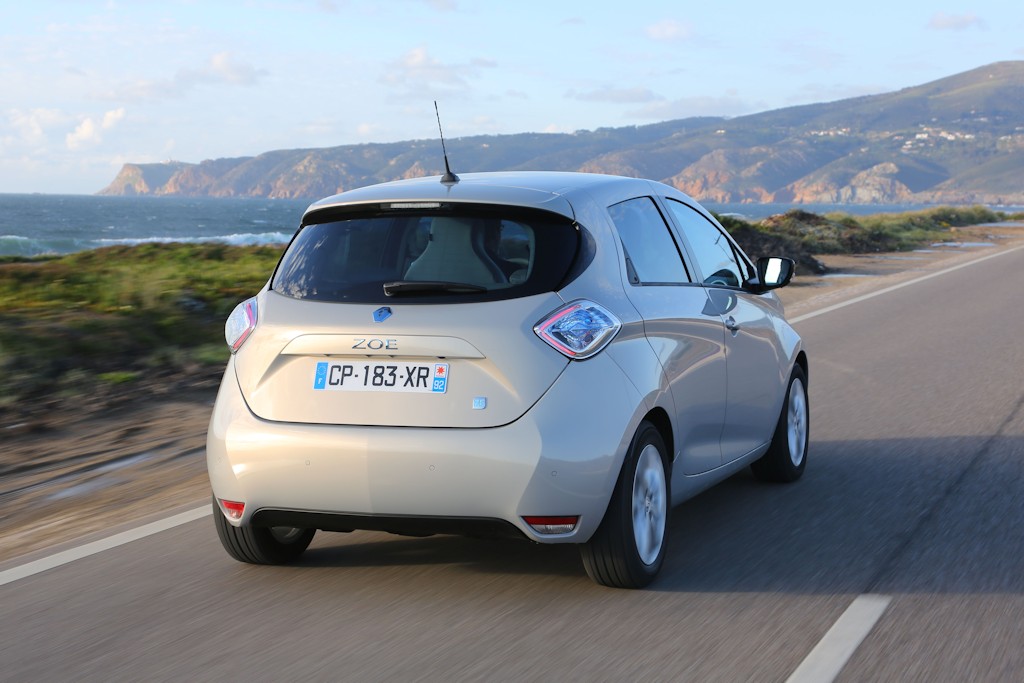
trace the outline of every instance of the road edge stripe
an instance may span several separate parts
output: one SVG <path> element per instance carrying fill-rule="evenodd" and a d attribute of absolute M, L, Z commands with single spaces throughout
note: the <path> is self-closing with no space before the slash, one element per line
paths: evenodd
<path fill-rule="evenodd" d="M 0 572 L 0 586 L 61 566 L 152 535 L 208 516 L 213 512 L 210 505 L 190 510 L 101 539 L 17 566 Z"/>
<path fill-rule="evenodd" d="M 1024 245 L 1021 245 L 993 253 L 909 280 L 862 295 L 789 319 L 788 322 L 792 325 L 867 300 L 937 277 L 983 262 L 987 260 L 1011 253 L 1024 249 Z"/>

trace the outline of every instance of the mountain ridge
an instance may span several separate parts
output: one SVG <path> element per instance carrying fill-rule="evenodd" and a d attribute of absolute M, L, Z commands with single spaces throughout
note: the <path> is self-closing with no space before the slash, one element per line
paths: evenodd
<path fill-rule="evenodd" d="M 558 170 L 596 172 L 652 178 L 674 186 L 699 200 L 719 202 L 990 204 L 1024 204 L 1024 61 L 999 62 L 898 91 L 816 104 L 801 105 L 736 117 L 696 117 L 644 125 L 553 134 L 533 133 L 470 136 L 448 140 L 449 157 L 456 172 L 504 170 Z M 404 178 L 441 174 L 443 165 L 437 140 L 408 141 L 269 151 L 255 156 L 206 160 L 196 163 L 125 164 L 114 180 L 98 194 L 305 198 L 314 199 L 361 186 Z"/>

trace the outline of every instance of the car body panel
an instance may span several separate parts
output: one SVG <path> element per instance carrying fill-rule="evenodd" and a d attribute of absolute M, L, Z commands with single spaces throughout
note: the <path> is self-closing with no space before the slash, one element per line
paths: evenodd
<path fill-rule="evenodd" d="M 718 315 L 708 311 L 707 295 L 701 287 L 651 287 L 633 286 L 626 283 L 627 293 L 644 320 L 644 333 L 658 361 L 663 381 L 667 383 L 672 403 L 667 413 L 674 416 L 675 437 L 673 442 L 678 445 L 677 469 L 680 474 L 696 474 L 717 468 L 722 462 L 721 436 L 726 413 L 726 391 L 727 375 L 725 342 L 722 323 Z"/>
<path fill-rule="evenodd" d="M 556 294 L 474 304 L 440 305 L 391 304 L 392 315 L 382 323 L 374 323 L 375 304 L 347 304 L 294 300 L 268 290 L 258 300 L 261 322 L 236 357 L 236 370 L 242 392 L 255 415 L 268 420 L 299 423 L 413 427 L 494 427 L 516 420 L 532 406 L 564 370 L 569 360 L 552 350 L 532 332 L 532 325 L 564 303 Z M 317 363 L 376 360 L 383 364 L 416 361 L 447 364 L 449 379 L 445 393 L 394 393 L 369 395 L 358 391 L 316 390 L 313 385 Z M 516 331 L 506 328 L 509 320 L 516 321 Z"/>
<path fill-rule="evenodd" d="M 757 295 L 725 288 L 708 288 L 707 292 L 713 308 L 725 319 L 730 321 L 726 328 L 725 340 L 728 362 L 726 413 L 722 437 L 722 447 L 724 462 L 736 459 L 767 443 L 778 418 L 787 381 L 789 377 L 786 353 L 776 333 L 775 321 L 776 313 Z"/>
<path fill-rule="evenodd" d="M 609 501 L 605 493 L 615 482 L 629 438 L 646 411 L 636 389 L 610 357 L 602 354 L 585 362 L 571 364 L 552 388 L 525 417 L 506 426 L 480 429 L 395 428 L 298 424 L 261 420 L 246 407 L 234 375 L 234 361 L 229 362 L 210 423 L 206 458 L 212 486 L 217 497 L 247 501 L 245 516 L 231 523 L 243 525 L 261 508 L 337 513 L 492 518 L 509 521 L 529 538 L 541 542 L 582 542 L 594 532 Z M 554 537 L 540 536 L 521 520 L 522 515 L 580 515 L 580 522 L 573 534 Z"/>

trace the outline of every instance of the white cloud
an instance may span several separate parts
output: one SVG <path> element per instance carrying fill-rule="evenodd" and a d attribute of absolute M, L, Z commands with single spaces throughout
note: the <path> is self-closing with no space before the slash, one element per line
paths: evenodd
<path fill-rule="evenodd" d="M 425 47 L 418 47 L 408 51 L 398 60 L 386 65 L 386 70 L 380 80 L 386 85 L 402 91 L 402 95 L 413 95 L 419 97 L 430 95 L 460 93 L 469 90 L 468 78 L 477 77 L 482 68 L 495 68 L 496 62 L 478 57 L 464 64 L 446 64 L 431 56 Z"/>
<path fill-rule="evenodd" d="M 645 31 L 649 38 L 657 41 L 672 42 L 687 40 L 693 37 L 693 26 L 688 22 L 683 22 L 673 19 L 664 19 L 654 24 L 647 26 Z"/>
<path fill-rule="evenodd" d="M 329 117 L 325 117 L 321 116 L 301 123 L 297 125 L 296 130 L 302 134 L 303 138 L 326 139 L 336 138 L 339 134 L 339 128 L 337 119 Z"/>
<path fill-rule="evenodd" d="M 246 86 L 255 85 L 267 72 L 251 65 L 235 61 L 229 52 L 220 52 L 211 57 L 206 67 L 199 69 L 193 73 L 185 72 L 187 76 L 191 76 L 196 82 L 221 83 L 227 83 Z"/>
<path fill-rule="evenodd" d="M 382 125 L 375 123 L 361 123 L 356 126 L 356 131 L 359 136 L 363 138 L 369 138 L 375 135 L 378 131 L 382 129 Z"/>
<path fill-rule="evenodd" d="M 933 15 L 928 24 L 928 28 L 935 30 L 947 30 L 960 31 L 975 27 L 985 29 L 985 23 L 982 19 L 973 13 L 969 13 L 958 15 L 949 14 L 939 11 Z"/>
<path fill-rule="evenodd" d="M 384 82 L 392 85 L 407 86 L 421 85 L 426 87 L 455 88 L 464 88 L 466 84 L 457 66 L 444 64 L 435 58 L 431 57 L 423 46 L 409 51 L 397 61 L 390 64 L 387 72 L 383 78 Z"/>
<path fill-rule="evenodd" d="M 103 129 L 111 129 L 125 117 L 125 109 L 122 107 L 115 110 L 107 111 L 104 115 L 101 125 Z"/>
<path fill-rule="evenodd" d="M 256 85 L 268 72 L 250 64 L 237 61 L 228 51 L 213 54 L 204 65 L 197 68 L 179 69 L 171 79 L 148 80 L 143 79 L 130 83 L 123 84 L 107 95 L 107 98 L 123 101 L 148 101 L 182 97 L 191 90 L 202 85 L 223 85 L 246 86 Z"/>
<path fill-rule="evenodd" d="M 454 0 L 407 0 L 405 1 L 427 6 L 438 12 L 454 12 L 459 10 L 458 3 Z M 326 0 L 320 0 L 320 4 L 323 5 Z M 334 4 L 333 2 L 329 2 L 330 6 Z"/>
<path fill-rule="evenodd" d="M 640 87 L 626 88 L 615 88 L 607 86 L 587 92 L 578 92 L 572 89 L 566 93 L 566 97 L 586 102 L 625 103 L 633 104 L 651 102 L 663 99 L 649 89 Z"/>
<path fill-rule="evenodd" d="M 8 111 L 7 118 L 8 123 L 6 127 L 11 128 L 16 135 L 4 135 L 6 144 L 11 145 L 17 142 L 31 146 L 45 143 L 47 129 L 62 125 L 68 120 L 67 116 L 58 110 L 45 108 L 37 108 L 25 111 L 16 109 Z"/>
<path fill-rule="evenodd" d="M 869 95 L 874 95 L 887 92 L 890 88 L 883 85 L 858 85 L 836 84 L 806 83 L 785 98 L 786 105 L 796 105 L 812 103 L 830 102 Z"/>
<path fill-rule="evenodd" d="M 661 121 L 701 116 L 736 116 L 765 109 L 764 105 L 759 105 L 743 100 L 731 93 L 721 97 L 714 97 L 708 96 L 702 97 L 682 98 L 674 100 L 658 100 L 636 110 L 625 113 L 627 118 L 632 118 Z"/>
<path fill-rule="evenodd" d="M 487 132 L 501 132 L 504 128 L 502 124 L 491 116 L 483 115 L 473 116 L 470 122 L 469 130 L 480 133 Z"/>
<path fill-rule="evenodd" d="M 68 149 L 75 150 L 98 145 L 102 140 L 102 131 L 112 129 L 126 116 L 124 107 L 118 109 L 107 111 L 98 123 L 91 117 L 84 118 L 72 132 L 66 135 L 65 142 Z"/>
<path fill-rule="evenodd" d="M 73 150 L 97 144 L 101 141 L 99 130 L 92 118 L 86 118 L 76 127 L 74 131 L 66 135 L 66 144 L 69 149 Z"/>

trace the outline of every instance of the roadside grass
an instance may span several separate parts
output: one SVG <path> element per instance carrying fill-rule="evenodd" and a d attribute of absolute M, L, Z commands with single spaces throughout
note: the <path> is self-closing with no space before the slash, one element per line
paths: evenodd
<path fill-rule="evenodd" d="M 100 406 L 188 384 L 191 377 L 217 378 L 229 355 L 223 340 L 223 321 L 238 302 L 256 293 L 269 278 L 281 252 L 281 247 L 240 247 L 217 244 L 148 244 L 105 248 L 58 257 L 0 257 L 0 413 L 34 414 L 48 410 L 64 400 Z M 847 214 L 816 215 L 796 209 L 753 224 L 724 215 L 719 218 L 750 256 L 787 255 L 798 260 L 798 273 L 820 273 L 826 270 L 813 255 L 907 250 L 932 241 L 948 239 L 953 228 L 1023 218 L 1022 214 L 1008 215 L 980 207 L 938 207 L 915 212 L 853 217 Z"/>
<path fill-rule="evenodd" d="M 132 247 L 110 247 L 63 256 L 28 259 L 8 258 L 0 262 L 0 405 L 0 409 L 35 412 L 54 399 L 76 399 L 92 395 L 144 391 L 155 381 L 221 371 L 228 355 L 223 339 L 223 321 L 237 303 L 258 291 L 268 279 L 281 253 L 278 247 L 238 247 L 216 244 L 148 244 Z"/>
<path fill-rule="evenodd" d="M 942 206 L 911 212 L 874 214 L 865 216 L 855 216 L 845 213 L 816 214 L 797 209 L 773 216 L 756 223 L 750 223 L 729 217 L 719 218 L 747 251 L 743 235 L 747 234 L 747 241 L 760 240 L 769 244 L 774 242 L 779 253 L 805 255 L 869 253 L 910 250 L 931 242 L 948 238 L 954 228 L 1008 220 L 1014 217 L 982 206 L 964 207 L 948 207 Z M 757 248 L 751 248 L 748 253 L 760 255 Z"/>

